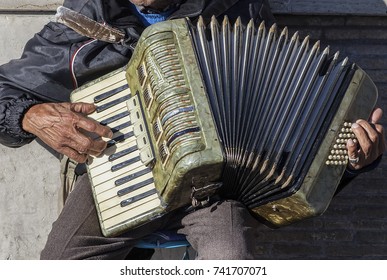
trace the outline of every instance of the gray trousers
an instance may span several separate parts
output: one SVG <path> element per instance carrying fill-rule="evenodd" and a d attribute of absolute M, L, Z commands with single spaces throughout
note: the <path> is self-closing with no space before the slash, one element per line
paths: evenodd
<path fill-rule="evenodd" d="M 207 207 L 188 213 L 181 211 L 175 211 L 135 229 L 131 230 L 120 236 L 111 238 L 104 237 L 100 229 L 96 210 L 92 196 L 90 184 L 87 175 L 79 177 L 74 189 L 69 196 L 60 215 L 54 224 L 48 238 L 46 245 L 41 254 L 41 259 L 124 259 L 139 240 L 154 231 L 172 229 L 186 236 L 192 247 L 196 250 L 198 259 L 252 259 L 254 255 L 256 229 L 262 225 L 252 217 L 246 208 L 239 202 L 226 200 L 217 202 Z"/>

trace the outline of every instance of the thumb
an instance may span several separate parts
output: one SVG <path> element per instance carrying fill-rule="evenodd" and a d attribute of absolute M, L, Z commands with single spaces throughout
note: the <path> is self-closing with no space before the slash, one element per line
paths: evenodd
<path fill-rule="evenodd" d="M 376 108 L 372 113 L 370 117 L 369 121 L 374 124 L 378 123 L 381 119 L 383 115 L 383 110 L 380 108 Z"/>

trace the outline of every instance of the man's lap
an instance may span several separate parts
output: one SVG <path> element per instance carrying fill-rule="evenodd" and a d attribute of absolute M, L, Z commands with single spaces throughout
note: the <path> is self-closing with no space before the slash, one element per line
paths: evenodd
<path fill-rule="evenodd" d="M 198 258 L 211 259 L 245 259 L 253 257 L 254 239 L 254 227 L 258 222 L 251 216 L 246 208 L 236 201 L 223 201 L 217 202 L 208 207 L 197 210 L 191 213 L 186 213 L 182 211 L 175 211 L 135 229 L 131 230 L 120 236 L 108 238 L 103 236 L 100 228 L 89 181 L 87 175 L 83 175 L 78 180 L 76 186 L 68 198 L 60 216 L 54 224 L 46 245 L 41 255 L 41 259 L 124 259 L 139 240 L 145 236 L 155 231 L 169 229 L 175 229 L 180 233 L 187 235 L 187 239 L 198 253 Z"/>

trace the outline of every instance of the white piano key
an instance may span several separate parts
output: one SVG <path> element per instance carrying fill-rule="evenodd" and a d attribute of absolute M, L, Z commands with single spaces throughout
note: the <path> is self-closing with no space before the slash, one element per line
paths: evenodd
<path fill-rule="evenodd" d="M 71 97 L 73 103 L 74 102 L 83 102 L 94 103 L 94 97 L 102 93 L 110 90 L 116 88 L 125 83 L 127 83 L 125 75 L 126 75 L 126 70 L 121 70 L 123 71 L 120 71 L 116 74 L 110 77 L 95 84 L 89 85 L 85 88 L 80 88 L 80 91 L 74 92 Z M 76 93 L 81 93 L 79 94 Z"/>
<path fill-rule="evenodd" d="M 129 139 L 125 139 L 125 141 L 118 143 L 115 145 L 106 149 L 105 150 L 100 156 L 96 157 L 90 157 L 89 160 L 89 169 L 91 170 L 97 167 L 102 164 L 108 164 L 109 162 L 109 157 L 131 147 L 137 147 L 137 143 L 135 138 L 131 138 Z"/>
<path fill-rule="evenodd" d="M 131 170 L 126 170 L 118 176 L 114 177 L 110 176 L 110 174 L 109 173 L 105 173 L 100 176 L 103 176 L 99 179 L 104 182 L 96 186 L 93 185 L 93 188 L 96 195 L 98 195 L 111 189 L 115 187 L 116 187 L 115 182 L 125 177 L 130 175 L 139 170 L 142 170 L 146 168 L 140 164 Z"/>
<path fill-rule="evenodd" d="M 132 187 L 139 183 L 143 182 L 149 179 L 153 179 L 153 173 L 149 172 L 122 185 L 116 186 L 115 185 L 115 181 L 117 180 L 111 180 L 111 188 L 103 192 L 99 193 L 96 197 L 99 203 L 102 203 L 107 200 L 116 197 L 118 197 L 118 191 L 123 190 L 129 187 Z M 127 173 L 122 178 L 133 174 L 139 171 L 142 171 L 144 168 L 141 167 L 137 169 Z M 128 193 L 135 193 L 135 191 L 131 192 Z"/>
<path fill-rule="evenodd" d="M 117 172 L 104 173 L 100 174 L 96 180 L 93 178 L 92 182 L 94 187 L 95 193 L 99 194 L 114 187 L 114 183 L 116 180 L 121 178 L 127 174 L 131 174 L 136 169 L 144 166 L 141 161 L 139 161 L 135 163 L 137 164 L 132 165 Z"/>
<path fill-rule="evenodd" d="M 90 118 L 94 119 L 99 122 L 105 121 L 107 119 L 120 114 L 123 113 L 128 112 L 127 108 L 126 108 L 120 104 L 120 106 L 118 106 L 118 105 L 114 107 L 99 113 L 95 112 L 89 115 Z M 123 118 L 131 120 L 130 119 L 129 115 Z M 111 126 L 109 125 L 108 125 L 109 127 Z"/>
<path fill-rule="evenodd" d="M 101 212 L 103 212 L 118 205 L 123 201 L 127 199 L 132 198 L 138 195 L 140 195 L 148 191 L 156 189 L 155 188 L 155 186 L 153 182 L 136 190 L 125 195 L 121 196 L 116 195 L 107 200 L 103 200 L 103 201 L 98 198 L 103 198 L 103 194 L 99 195 L 96 196 L 98 201 Z M 146 178 L 145 181 L 142 177 L 142 179 L 138 179 L 134 180 L 133 185 L 139 183 L 146 181 Z"/>
<path fill-rule="evenodd" d="M 114 110 L 109 109 L 100 113 L 96 113 L 93 115 L 89 115 L 91 116 L 96 120 L 100 122 L 104 122 L 108 119 L 115 117 L 116 117 L 116 120 L 122 113 L 126 113 L 126 117 L 125 115 L 124 118 L 129 118 L 130 120 L 129 112 L 125 106 L 119 106 L 117 105 L 115 109 L 114 107 Z M 123 118 L 123 116 L 120 117 Z"/>
<path fill-rule="evenodd" d="M 153 192 L 155 192 L 150 195 L 141 198 L 123 207 L 121 206 L 121 202 L 122 202 L 127 199 L 131 199 L 136 196 L 133 194 L 129 194 L 123 197 L 116 197 L 115 199 L 111 199 L 102 203 L 98 204 L 103 219 L 105 220 L 110 218 L 120 213 L 120 212 L 124 212 L 129 209 L 133 208 L 133 206 L 137 206 L 146 201 L 147 201 L 148 197 L 156 195 L 157 197 L 158 195 L 154 190 L 154 184 L 150 184 L 152 185 L 145 186 L 142 191 L 143 192 L 137 192 L 137 196 L 138 194 L 140 196 L 149 191 Z"/>
<path fill-rule="evenodd" d="M 110 129 L 114 129 L 118 128 L 123 125 L 127 125 L 126 127 L 119 129 L 118 130 L 118 131 L 122 131 L 125 128 L 130 128 L 133 132 L 133 124 L 132 126 L 131 121 L 129 117 L 130 116 L 125 116 L 108 124 L 108 126 Z"/>
<path fill-rule="evenodd" d="M 118 103 L 109 108 L 102 111 L 97 111 L 99 106 L 103 106 L 109 103 L 117 100 L 121 98 L 126 96 L 130 96 L 130 90 L 128 89 L 125 90 L 120 92 L 109 98 L 108 98 L 102 102 L 95 104 L 97 106 L 97 110 L 88 116 L 98 121 L 100 121 L 106 117 L 106 116 L 111 114 L 117 111 L 118 110 L 123 110 L 121 109 L 125 107 L 125 101 L 121 102 Z"/>
<path fill-rule="evenodd" d="M 117 206 L 117 208 L 110 209 L 108 213 L 103 214 L 102 222 L 105 228 L 108 229 L 122 223 L 126 221 L 134 220 L 135 217 L 151 211 L 153 211 L 153 213 L 157 212 L 157 208 L 161 207 L 161 201 L 156 193 L 152 196 L 145 198 L 141 201 L 136 202 L 129 206 L 124 209 L 118 209 L 122 206 Z"/>
<path fill-rule="evenodd" d="M 140 156 L 140 150 L 136 150 L 128 154 L 113 161 L 109 161 L 107 157 L 107 161 L 103 164 L 101 164 L 94 167 L 95 163 L 89 169 L 89 174 L 94 178 L 95 178 L 101 174 L 107 172 L 112 173 L 121 172 L 118 170 L 112 172 L 112 167 L 119 165 L 126 161 L 133 160 L 133 162 L 135 158 Z M 130 147 L 132 146 L 128 146 L 128 148 Z M 127 169 L 130 170 L 131 168 Z M 135 164 L 135 162 L 132 163 Z"/>

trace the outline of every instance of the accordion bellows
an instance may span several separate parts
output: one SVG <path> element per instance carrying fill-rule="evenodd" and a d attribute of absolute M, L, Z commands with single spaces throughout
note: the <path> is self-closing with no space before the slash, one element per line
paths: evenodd
<path fill-rule="evenodd" d="M 127 68 L 118 70 L 84 86 L 72 94 L 72 102 L 94 102 L 98 109 L 90 117 L 112 128 L 115 134 L 104 154 L 97 158 L 89 158 L 88 171 L 103 232 L 106 236 L 112 236 L 141 225 L 175 209 L 197 203 L 203 198 L 215 195 L 240 201 L 256 216 L 275 226 L 282 226 L 323 213 L 329 205 L 347 164 L 346 141 L 354 136 L 350 128 L 352 122 L 360 118 L 367 119 L 376 102 L 377 90 L 370 78 L 358 67 L 345 59 L 340 60 L 338 53 L 331 55 L 328 48 L 321 50 L 318 42 L 311 46 L 308 37 L 301 41 L 297 33 L 290 37 L 286 28 L 279 32 L 275 25 L 267 30 L 263 22 L 257 27 L 252 20 L 245 27 L 238 19 L 232 26 L 226 17 L 220 25 L 214 18 L 207 27 L 201 18 L 195 26 L 185 19 L 163 22 L 148 27 L 142 35 Z"/>

